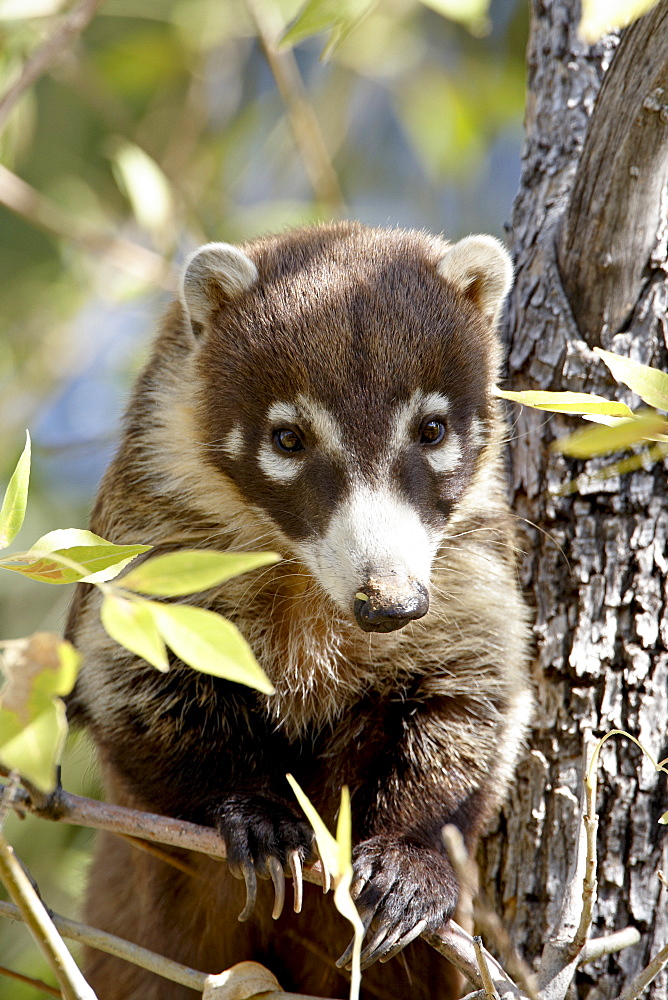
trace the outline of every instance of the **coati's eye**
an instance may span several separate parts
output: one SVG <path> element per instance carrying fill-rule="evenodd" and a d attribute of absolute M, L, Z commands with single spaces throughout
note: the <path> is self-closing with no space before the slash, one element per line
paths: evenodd
<path fill-rule="evenodd" d="M 304 446 L 302 439 L 297 431 L 287 428 L 281 428 L 273 432 L 273 440 L 278 449 L 283 452 L 293 454 L 303 450 Z"/>
<path fill-rule="evenodd" d="M 445 425 L 442 420 L 434 419 L 430 419 L 423 424 L 421 430 L 420 443 L 426 445 L 437 445 L 444 439 L 446 431 Z"/>

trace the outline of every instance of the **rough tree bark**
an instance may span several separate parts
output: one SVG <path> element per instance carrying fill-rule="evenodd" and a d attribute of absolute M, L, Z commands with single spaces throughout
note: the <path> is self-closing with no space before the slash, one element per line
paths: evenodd
<path fill-rule="evenodd" d="M 508 314 L 509 387 L 594 392 L 632 402 L 631 393 L 620 392 L 590 348 L 597 345 L 668 371 L 666 244 L 668 161 L 668 0 L 621 34 L 590 47 L 577 39 L 578 5 L 570 0 L 532 0 L 526 135 L 520 192 L 515 202 L 510 239 L 516 256 L 517 279 Z M 526 958 L 537 957 L 558 910 L 576 835 L 583 731 L 590 727 L 596 735 L 621 727 L 638 736 L 659 760 L 668 755 L 668 516 L 666 463 L 622 477 L 590 484 L 567 498 L 549 494 L 584 468 L 548 451 L 549 441 L 575 427 L 573 421 L 525 410 L 515 416 L 511 445 L 512 485 L 516 512 L 523 518 L 524 582 L 535 601 L 537 711 L 529 751 L 523 760 L 513 798 L 485 848 L 482 877 Z M 668 939 L 668 893 L 657 877 L 657 869 L 668 870 L 668 835 L 656 821 L 668 806 L 666 782 L 628 741 L 616 738 L 605 745 L 599 775 L 599 895 L 592 934 L 600 935 L 633 923 L 642 933 L 641 944 L 578 971 L 576 984 L 580 997 L 614 997 Z M 655 1000 L 668 996 L 668 977 L 664 970 L 646 995 Z"/>

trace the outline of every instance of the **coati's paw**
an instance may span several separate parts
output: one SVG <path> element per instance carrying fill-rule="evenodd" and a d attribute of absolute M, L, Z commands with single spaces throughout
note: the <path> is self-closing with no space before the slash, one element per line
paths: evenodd
<path fill-rule="evenodd" d="M 217 825 L 225 843 L 228 867 L 235 877 L 245 880 L 247 893 L 246 903 L 238 919 L 244 922 L 252 914 L 258 893 L 256 877 L 273 879 L 275 900 L 272 916 L 277 919 L 282 912 L 285 895 L 285 871 L 289 868 L 293 877 L 294 908 L 297 913 L 301 910 L 303 864 L 312 857 L 313 831 L 284 802 L 267 796 L 231 795 L 217 808 Z"/>
<path fill-rule="evenodd" d="M 397 838 L 378 836 L 361 843 L 353 852 L 353 875 L 351 894 L 355 900 L 367 933 L 361 957 L 361 969 L 366 968 L 377 960 L 388 961 L 425 930 L 434 930 L 445 923 L 453 914 L 458 899 L 458 883 L 448 860 L 431 849 Z M 350 966 L 352 944 L 336 963 L 340 966 Z"/>

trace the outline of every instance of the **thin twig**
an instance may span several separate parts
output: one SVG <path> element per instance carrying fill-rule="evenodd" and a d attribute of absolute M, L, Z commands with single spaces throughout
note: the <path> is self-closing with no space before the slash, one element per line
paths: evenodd
<path fill-rule="evenodd" d="M 290 127 L 298 150 L 316 198 L 331 215 L 340 216 L 345 206 L 337 175 L 325 144 L 317 117 L 310 102 L 293 52 L 288 49 L 279 51 L 278 42 L 280 26 L 275 19 L 270 5 L 256 3 L 256 0 L 246 0 L 246 5 L 254 22 L 266 58 L 285 106 Z"/>
<path fill-rule="evenodd" d="M 473 944 L 484 988 L 485 997 L 489 1000 L 500 1000 L 499 994 L 492 979 L 482 943 L 482 939 L 479 935 L 473 936 Z"/>
<path fill-rule="evenodd" d="M 58 30 L 53 33 L 42 46 L 35 50 L 26 61 L 18 78 L 7 90 L 0 100 L 0 132 L 3 129 L 13 109 L 23 94 L 55 63 L 61 58 L 74 39 L 82 33 L 92 19 L 103 0 L 83 0 L 62 22 Z"/>
<path fill-rule="evenodd" d="M 53 922 L 63 936 L 127 961 L 171 981 L 201 993 L 206 985 L 211 984 L 211 979 L 221 978 L 193 969 L 111 934 L 66 918 L 53 914 Z M 299 994 L 289 993 L 279 990 L 262 993 L 265 1000 L 322 1000 L 322 998 Z M 0 916 L 19 921 L 23 919 L 18 907 L 0 900 Z M 244 962 L 228 970 L 228 979 L 232 979 L 237 972 L 241 973 Z"/>
<path fill-rule="evenodd" d="M 507 930 L 496 912 L 490 907 L 479 890 L 479 874 L 474 860 L 469 857 L 461 832 L 454 825 L 447 825 L 441 832 L 449 857 L 462 888 L 468 892 L 472 899 L 474 924 L 493 945 L 500 957 L 504 968 L 531 1000 L 536 1000 L 538 992 L 536 976 L 519 954 Z"/>
<path fill-rule="evenodd" d="M 640 941 L 641 936 L 637 928 L 630 926 L 613 933 L 596 938 L 589 939 L 585 944 L 578 958 L 578 964 L 581 965 L 620 951 L 636 944 Z"/>
<path fill-rule="evenodd" d="M 0 876 L 9 895 L 13 899 L 36 943 L 44 955 L 60 984 L 64 1000 L 96 1000 L 96 995 L 85 980 L 61 938 L 49 915 L 27 876 L 14 854 L 13 850 L 1 833 L 0 836 Z"/>
<path fill-rule="evenodd" d="M 79 244 L 89 251 L 103 257 L 116 267 L 146 282 L 174 291 L 175 283 L 171 267 L 165 259 L 153 251 L 123 238 L 89 228 L 60 208 L 3 165 L 0 165 L 0 202 L 12 211 L 28 220 L 32 224 L 56 236 Z"/>
<path fill-rule="evenodd" d="M 597 843 L 598 817 L 596 810 L 597 771 L 595 763 L 593 767 L 588 761 L 585 773 L 585 807 L 583 819 L 586 839 L 586 851 L 585 870 L 582 888 L 582 907 L 579 925 L 572 944 L 570 957 L 580 953 L 585 944 L 590 931 L 592 922 L 597 890 Z"/>
<path fill-rule="evenodd" d="M 668 943 L 658 953 L 645 968 L 629 985 L 618 997 L 617 1000 L 635 1000 L 662 970 L 668 963 Z"/>
<path fill-rule="evenodd" d="M 207 974 L 187 967 L 116 936 L 53 913 L 53 922 L 58 931 L 65 937 L 125 960 L 174 982 L 202 992 Z M 0 916 L 15 920 L 23 919 L 18 907 L 0 900 Z"/>
<path fill-rule="evenodd" d="M 0 965 L 0 976 L 4 976 L 33 987 L 33 988 L 54 997 L 61 998 L 61 991 L 40 980 L 35 979 Z"/>

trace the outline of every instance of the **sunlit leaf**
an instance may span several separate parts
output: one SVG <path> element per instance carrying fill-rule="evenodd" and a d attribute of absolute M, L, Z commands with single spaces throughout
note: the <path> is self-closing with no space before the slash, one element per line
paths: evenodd
<path fill-rule="evenodd" d="M 489 8 L 489 0 L 421 0 L 421 2 L 446 18 L 470 25 L 484 25 Z"/>
<path fill-rule="evenodd" d="M 347 786 L 342 787 L 336 838 L 331 834 L 315 808 L 292 775 L 288 774 L 287 779 L 298 801 L 314 831 L 320 854 L 334 881 L 334 902 L 337 909 L 353 925 L 354 933 L 350 998 L 355 998 L 359 995 L 360 975 L 360 958 L 364 929 L 360 916 L 350 894 L 350 887 L 353 873 L 352 860 L 352 842 L 350 796 Z"/>
<path fill-rule="evenodd" d="M 183 605 L 164 604 L 146 601 L 143 606 L 149 608 L 160 636 L 182 661 L 199 671 L 253 687 L 267 694 L 275 692 L 273 686 L 257 662 L 249 645 L 236 627 L 229 621 L 209 610 Z"/>
<path fill-rule="evenodd" d="M 562 412 L 585 415 L 606 415 L 612 418 L 633 418 L 633 413 L 627 405 L 593 394 L 570 392 L 555 392 L 530 390 L 515 392 L 495 387 L 494 391 L 496 395 L 502 398 L 538 409 L 553 412 Z"/>
<path fill-rule="evenodd" d="M 0 549 L 7 547 L 14 539 L 22 527 L 26 511 L 28 490 L 30 474 L 31 450 L 30 434 L 26 431 L 26 444 L 8 484 L 0 513 Z"/>
<path fill-rule="evenodd" d="M 113 578 L 136 556 L 149 550 L 152 546 L 138 545 L 114 545 L 88 531 L 76 529 L 63 529 L 51 532 L 39 539 L 27 553 L 20 553 L 0 559 L 0 567 L 19 573 L 36 581 L 61 585 L 80 581 L 93 582 Z"/>
<path fill-rule="evenodd" d="M 24 20 L 30 18 L 45 17 L 53 15 L 66 5 L 67 0 L 0 0 L 0 20 L 10 20 L 19 19 Z"/>
<path fill-rule="evenodd" d="M 658 821 L 659 823 L 664 825 L 668 825 L 668 811 L 662 815 L 659 819 Z"/>
<path fill-rule="evenodd" d="M 668 421 L 659 415 L 650 413 L 646 415 L 638 415 L 634 419 L 625 421 L 614 427 L 600 426 L 579 431 L 552 443 L 553 450 L 578 458 L 586 458 L 626 449 L 642 441 L 653 440 L 664 440 L 668 430 Z"/>
<path fill-rule="evenodd" d="M 301 11 L 282 37 L 281 44 L 285 47 L 294 46 L 308 38 L 325 31 L 332 32 L 323 56 L 330 55 L 334 48 L 341 43 L 376 4 L 379 0 L 307 0 Z"/>
<path fill-rule="evenodd" d="M 269 552 L 253 553 L 239 553 L 187 550 L 157 556 L 146 561 L 126 575 L 120 583 L 124 588 L 156 596 L 170 597 L 190 594 L 208 589 L 236 576 L 256 568 L 274 563 L 280 558 L 277 554 Z"/>
<path fill-rule="evenodd" d="M 106 594 L 102 603 L 100 615 L 103 626 L 111 638 L 161 671 L 167 671 L 169 667 L 166 647 L 158 631 L 151 608 L 146 606 L 146 602 L 140 600 L 132 601 L 114 594 Z"/>
<path fill-rule="evenodd" d="M 603 360 L 616 380 L 624 384 L 639 396 L 648 405 L 664 411 L 668 411 L 668 374 L 650 366 L 644 365 L 634 360 L 594 347 L 594 352 Z"/>
<path fill-rule="evenodd" d="M 118 178 L 132 206 L 133 212 L 139 224 L 150 232 L 162 229 L 174 218 L 174 206 L 170 184 L 157 163 L 137 145 L 124 141 L 117 149 L 112 161 Z"/>
<path fill-rule="evenodd" d="M 579 28 L 579 35 L 585 42 L 592 44 L 600 39 L 604 34 L 627 25 L 654 7 L 658 0 L 582 0 L 582 13 Z"/>
<path fill-rule="evenodd" d="M 67 731 L 64 705 L 61 698 L 72 690 L 79 668 L 80 657 L 71 644 L 50 633 L 37 633 L 31 637 L 6 644 L 3 654 L 3 671 L 7 680 L 0 694 L 0 758 L 5 766 L 17 771 L 44 791 L 54 788 L 57 767 Z"/>

